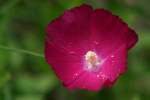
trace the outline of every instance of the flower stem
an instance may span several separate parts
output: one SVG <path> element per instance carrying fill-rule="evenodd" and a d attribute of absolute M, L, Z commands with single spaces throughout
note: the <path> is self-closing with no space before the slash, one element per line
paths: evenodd
<path fill-rule="evenodd" d="M 15 48 L 6 46 L 0 45 L 0 49 L 1 49 L 9 51 L 17 52 L 31 55 L 44 58 L 44 55 L 39 53 L 34 52 L 22 49 Z"/>

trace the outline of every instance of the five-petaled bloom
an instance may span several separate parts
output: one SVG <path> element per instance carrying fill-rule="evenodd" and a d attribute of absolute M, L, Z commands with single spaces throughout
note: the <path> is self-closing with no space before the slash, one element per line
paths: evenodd
<path fill-rule="evenodd" d="M 128 25 L 121 20 L 118 16 L 112 15 L 112 13 L 108 11 L 103 9 L 99 9 L 93 10 L 91 6 L 85 4 L 78 7 L 76 7 L 70 10 L 65 11 L 64 14 L 51 22 L 46 29 L 47 35 L 45 47 L 45 57 L 47 61 L 52 67 L 59 79 L 63 82 L 64 86 L 70 89 L 76 89 L 76 88 L 96 91 L 101 89 L 103 87 L 111 87 L 120 75 L 126 71 L 127 58 L 128 50 L 134 46 L 138 39 L 137 35 L 132 29 L 128 27 Z"/>

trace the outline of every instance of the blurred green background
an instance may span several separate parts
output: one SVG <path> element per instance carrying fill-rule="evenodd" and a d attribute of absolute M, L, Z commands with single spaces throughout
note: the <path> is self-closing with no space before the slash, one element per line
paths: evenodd
<path fill-rule="evenodd" d="M 0 0 L 0 100 L 105 100 L 150 100 L 150 5 L 150 0 Z M 116 15 L 118 15 L 125 21 L 129 24 L 129 26 L 136 30 L 138 34 L 140 39 L 137 45 L 129 52 L 128 67 L 128 71 L 122 76 L 119 79 L 114 86 L 110 89 L 104 89 L 98 92 L 92 92 L 81 90 L 70 91 L 63 87 L 43 57 L 42 58 L 44 47 L 44 40 L 46 34 L 44 30 L 48 23 L 53 19 L 64 13 L 63 12 L 67 9 L 73 7 L 78 6 L 83 3 L 91 4 L 95 8 L 104 8 L 109 10 Z M 40 54 L 34 54 L 34 52 L 38 53 Z M 31 54 L 25 54 L 29 52 Z"/>

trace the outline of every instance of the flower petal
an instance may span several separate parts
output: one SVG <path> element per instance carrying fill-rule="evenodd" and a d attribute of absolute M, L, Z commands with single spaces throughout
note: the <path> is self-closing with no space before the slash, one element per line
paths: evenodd
<path fill-rule="evenodd" d="M 81 76 L 76 79 L 76 80 L 69 84 L 65 84 L 66 87 L 70 89 L 84 89 L 89 90 L 96 91 L 100 90 L 103 86 L 104 83 L 106 79 L 98 75 L 96 74 L 98 73 L 93 73 L 85 71 L 80 75 Z"/>
<path fill-rule="evenodd" d="M 129 29 L 128 34 L 128 38 L 127 36 L 128 40 L 128 47 L 129 49 L 133 47 L 136 43 L 138 41 L 138 37 L 135 31 L 131 29 Z"/>
<path fill-rule="evenodd" d="M 76 8 L 66 11 L 65 11 L 64 15 L 58 18 L 48 25 L 47 30 L 46 30 L 48 34 L 47 36 L 47 40 L 52 43 L 57 47 L 59 47 L 59 49 L 62 49 L 69 53 L 73 53 L 78 56 L 83 55 L 89 48 L 89 44 L 90 26 L 90 22 L 89 20 L 91 16 L 93 11 L 91 6 L 85 5 L 81 5 L 83 6 L 77 7 Z"/>
<path fill-rule="evenodd" d="M 136 43 L 135 42 L 130 44 L 130 41 L 126 38 L 130 38 L 131 40 L 131 42 L 133 42 L 132 38 L 134 38 L 134 34 L 136 33 L 128 35 L 129 30 L 130 30 L 126 24 L 118 17 L 113 15 L 109 12 L 103 9 L 96 9 L 92 17 L 91 26 L 92 24 L 91 33 L 92 31 L 91 40 L 93 43 L 93 47 L 99 54 L 102 58 L 104 58 L 108 56 L 110 54 L 117 48 L 119 48 L 120 45 L 124 44 L 128 44 L 128 41 L 129 43 L 129 45 Z"/>
<path fill-rule="evenodd" d="M 47 29 L 46 30 L 48 34 L 47 33 L 47 37 L 45 47 L 45 57 L 50 65 L 52 65 L 52 67 L 55 71 L 58 77 L 65 83 L 71 82 L 72 81 L 77 77 L 76 74 L 78 74 L 83 70 L 83 66 L 81 62 L 83 56 L 89 48 L 88 44 L 89 40 L 90 31 L 88 30 L 90 26 L 90 22 L 89 19 L 92 13 L 92 7 L 87 5 L 83 5 L 67 11 L 66 11 L 63 16 L 62 16 L 58 18 L 48 25 Z"/>
<path fill-rule="evenodd" d="M 45 57 L 47 61 L 51 66 L 55 72 L 57 76 L 58 76 L 61 81 L 65 82 L 69 82 L 73 80 L 79 75 L 82 70 L 83 69 L 82 66 L 83 66 L 81 62 L 80 64 L 81 60 L 78 57 L 73 55 L 69 55 L 69 54 L 62 51 L 51 44 L 48 43 L 50 42 L 46 42 L 45 55 Z M 76 75 L 77 73 L 78 75 Z"/>
<path fill-rule="evenodd" d="M 125 72 L 127 68 L 126 66 L 127 62 L 127 50 L 126 45 L 123 45 L 120 47 L 109 56 L 105 59 L 105 61 L 102 66 L 99 74 L 105 77 L 106 79 L 107 77 L 107 80 L 105 84 L 105 85 L 109 87 L 113 85 L 113 84 L 121 74 Z"/>

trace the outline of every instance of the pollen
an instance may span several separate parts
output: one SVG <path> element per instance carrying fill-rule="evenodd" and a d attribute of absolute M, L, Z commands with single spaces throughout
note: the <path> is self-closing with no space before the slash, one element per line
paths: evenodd
<path fill-rule="evenodd" d="M 94 69 L 100 64 L 100 60 L 95 52 L 91 51 L 88 51 L 85 55 L 85 60 L 87 64 L 87 68 L 90 69 Z"/>

